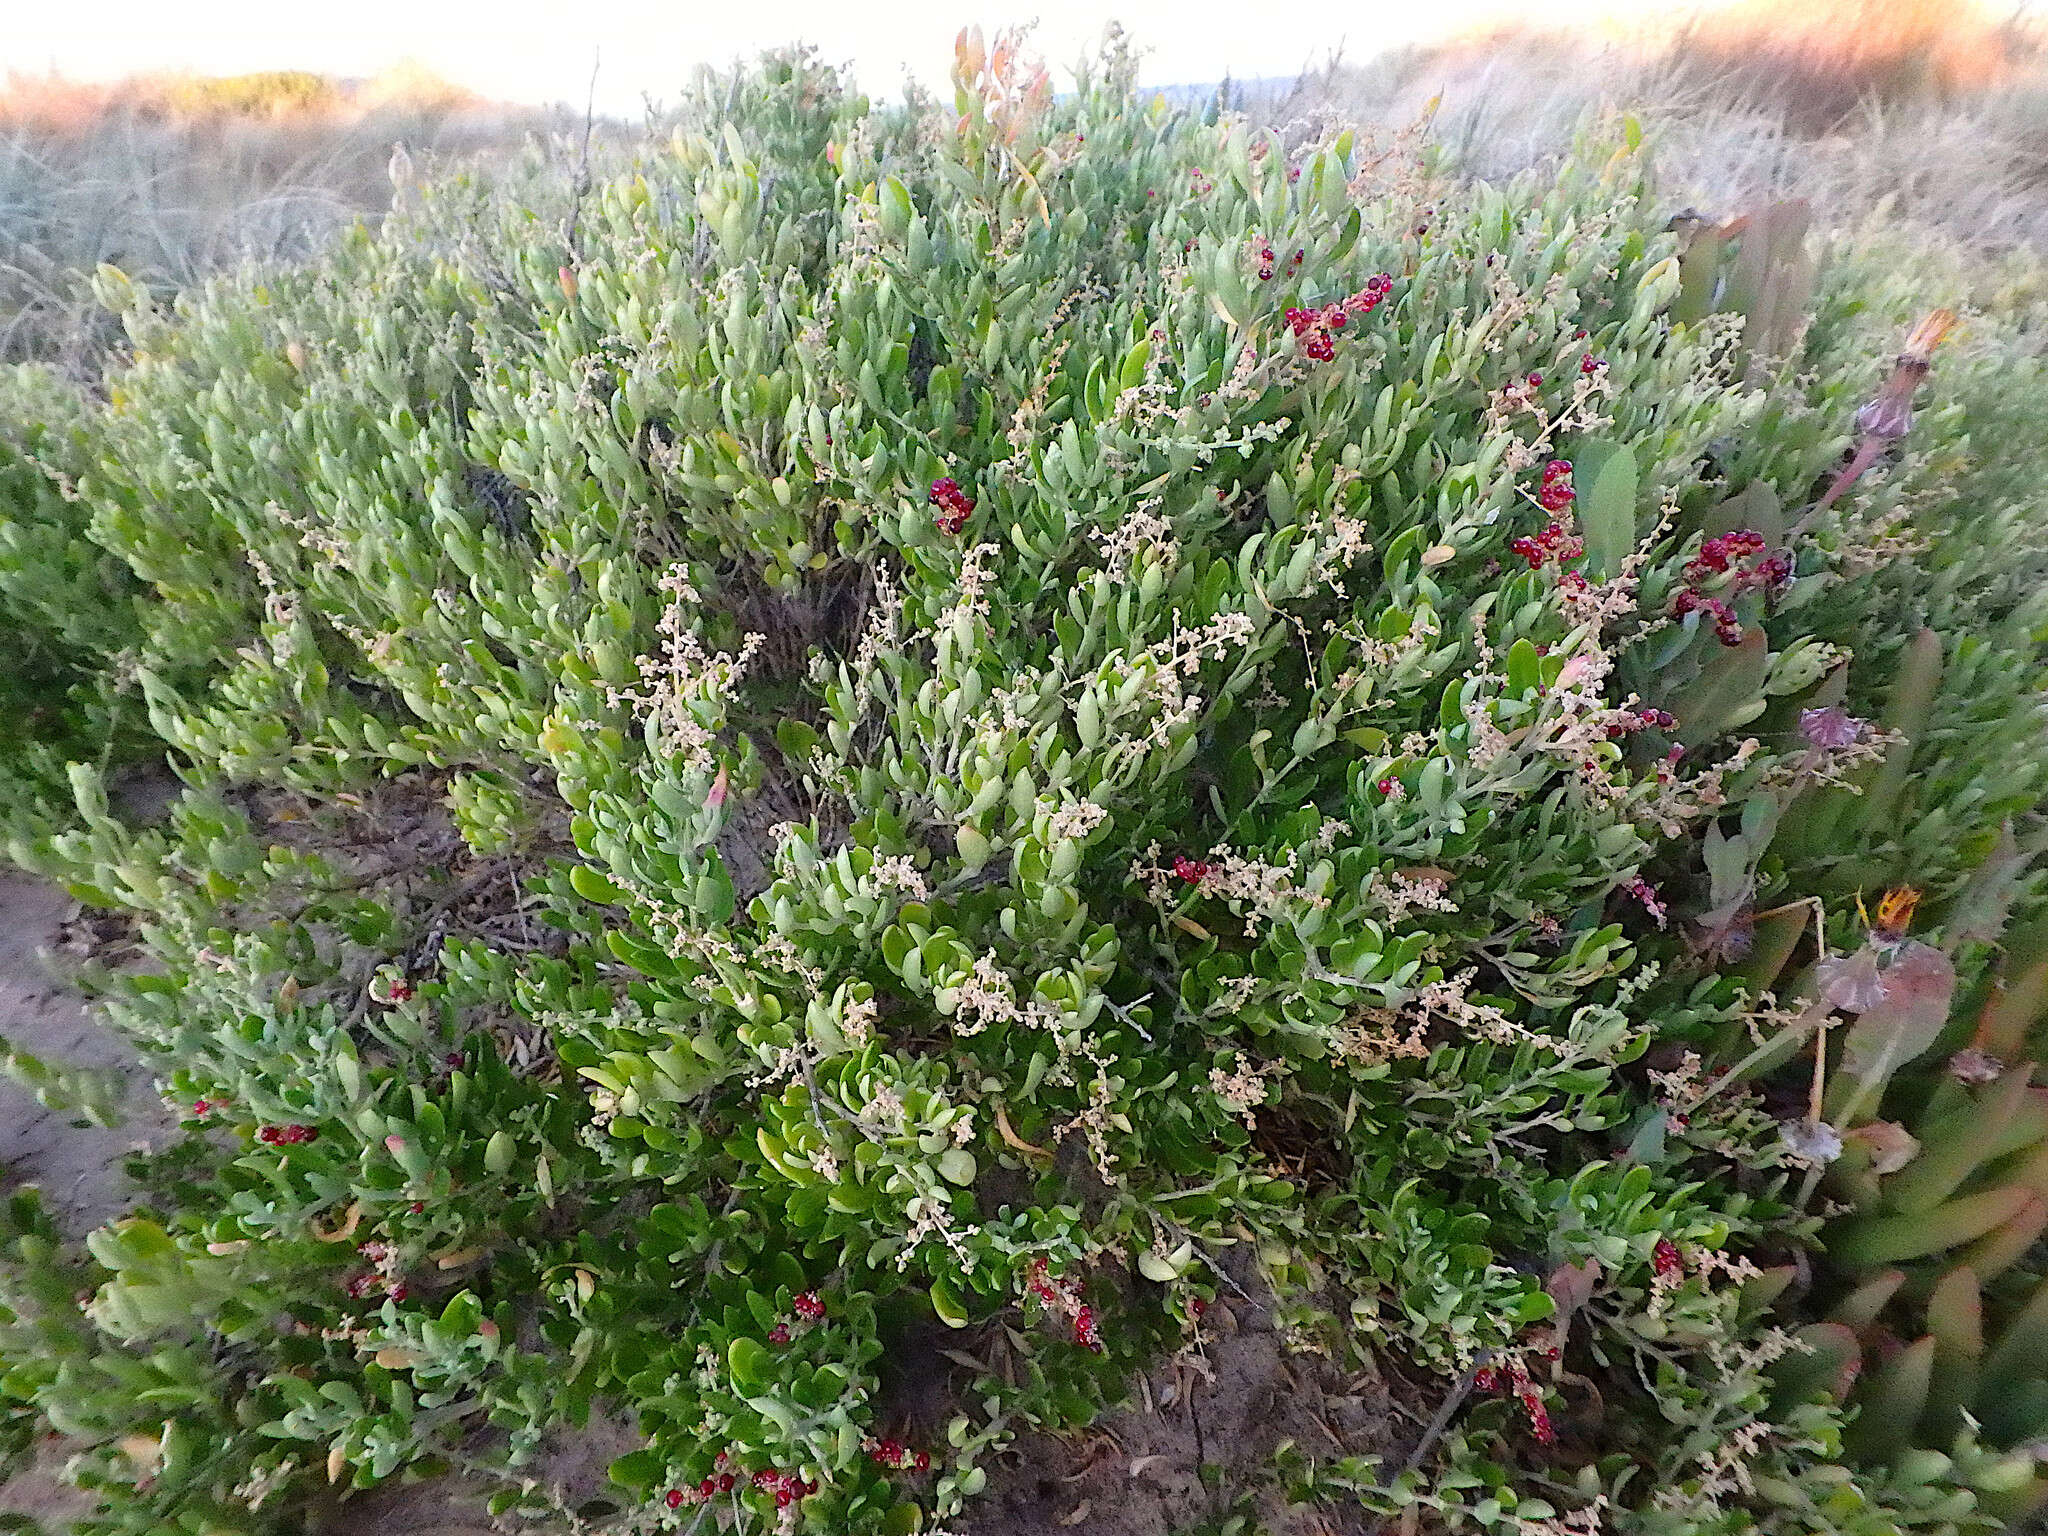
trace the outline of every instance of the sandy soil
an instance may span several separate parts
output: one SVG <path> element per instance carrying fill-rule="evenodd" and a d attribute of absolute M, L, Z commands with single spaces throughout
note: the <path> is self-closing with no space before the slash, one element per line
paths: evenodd
<path fill-rule="evenodd" d="M 45 1109 L 28 1089 L 0 1077 L 0 1187 L 32 1183 L 41 1188 L 47 1210 L 72 1234 L 82 1233 L 121 1213 L 132 1191 L 120 1165 L 126 1154 L 171 1123 L 134 1051 L 94 1017 L 86 1000 L 62 979 L 64 953 L 94 946 L 92 925 L 80 921 L 78 904 L 53 885 L 11 872 L 0 873 L 0 1034 L 15 1047 L 57 1065 L 120 1070 L 130 1078 L 123 1123 L 111 1128 L 94 1126 L 69 1113 Z M 61 1447 L 50 1447 L 37 1471 L 0 1485 L 0 1513 L 33 1515 L 54 1529 L 89 1512 L 90 1501 L 57 1479 Z"/>
<path fill-rule="evenodd" d="M 119 1215 L 131 1193 L 119 1162 L 130 1150 L 169 1129 L 170 1120 L 134 1050 L 95 1018 L 86 1000 L 62 979 L 63 952 L 92 942 L 79 920 L 79 906 L 55 886 L 11 872 L 0 874 L 0 1034 L 14 1046 L 56 1065 L 120 1070 L 130 1078 L 123 1123 L 110 1129 L 89 1125 L 74 1114 L 43 1108 L 27 1088 L 0 1078 L 0 1162 L 9 1181 L 40 1185 L 47 1207 L 66 1229 L 77 1234 Z"/>

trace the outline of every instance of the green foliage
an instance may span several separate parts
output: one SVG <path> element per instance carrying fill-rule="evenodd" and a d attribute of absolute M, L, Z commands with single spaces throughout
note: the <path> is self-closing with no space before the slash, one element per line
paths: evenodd
<path fill-rule="evenodd" d="M 1786 1267 L 1819 1228 L 1800 1051 L 1843 1010 L 1826 1111 L 1841 1133 L 1931 1097 L 1927 1064 L 2010 912 L 2037 913 L 2038 603 L 1993 535 L 2035 526 L 2014 443 L 1971 435 L 1940 371 L 1905 451 L 1823 500 L 1903 324 L 1880 288 L 1829 273 L 1808 328 L 1773 310 L 1773 365 L 1725 320 L 1673 318 L 1686 282 L 1633 144 L 1596 145 L 1544 183 L 1459 187 L 1345 130 L 1300 141 L 1135 100 L 1118 52 L 1060 103 L 1010 47 L 964 39 L 953 110 L 875 110 L 802 55 L 705 85 L 677 136 L 575 191 L 457 179 L 312 266 L 221 278 L 165 310 L 128 306 L 136 359 L 14 466 L 0 531 L 73 586 L 25 583 L 109 707 L 131 680 L 188 790 L 159 829 L 124 827 L 92 766 L 22 788 L 11 849 L 93 902 L 136 912 L 157 967 L 124 981 L 112 1012 L 213 1149 L 163 1173 L 170 1199 L 67 1250 L 64 1291 L 7 1307 L 5 1401 L 87 1445 L 98 1531 L 293 1529 L 320 1495 L 474 1457 L 480 1425 L 507 1466 L 598 1409 L 628 1415 L 645 1441 L 611 1469 L 646 1530 L 688 1526 L 708 1497 L 727 1528 L 906 1532 L 960 1511 L 1019 1429 L 1088 1422 L 1159 1354 L 1206 1347 L 1212 1305 L 1266 1310 L 1298 1346 L 1381 1367 L 1456 1420 L 1407 1467 L 1283 1456 L 1268 1495 L 1427 1510 L 1445 1529 L 1955 1531 L 1990 1525 L 2013 1476 L 1967 1425 L 1925 1454 L 1850 1421 L 1827 1371 L 1784 1382 L 1823 1305 Z M 1935 1136 L 1891 1188 L 1927 1240 L 1980 1240 L 2019 1209 L 1971 1205 L 2028 1143 Z M 121 1447 L 186 1400 L 207 1454 L 116 1477 Z M 1877 1207 L 1837 1228 L 1841 1266 L 1908 1258 Z M 1926 893 L 1912 940 L 1888 904 L 1867 928 L 1846 898 L 1896 881 Z M 1987 1357 L 2035 1379 L 2024 1320 Z M 1986 390 L 1998 321 L 1955 387 Z M 123 595 L 86 624 L 84 572 Z M 1882 1375 L 1896 1396 L 1939 1343 Z"/>

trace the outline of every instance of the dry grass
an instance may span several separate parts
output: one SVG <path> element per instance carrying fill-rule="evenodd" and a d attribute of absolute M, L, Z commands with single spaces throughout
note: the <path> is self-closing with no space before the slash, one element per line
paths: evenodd
<path fill-rule="evenodd" d="M 1332 113 L 1398 125 L 1432 113 L 1434 140 L 1461 172 L 1495 180 L 1557 159 L 1591 118 L 1619 109 L 1637 114 L 1656 140 L 1662 179 L 1681 196 L 1716 211 L 1777 197 L 1807 198 L 1823 226 L 1858 226 L 1877 212 L 1982 250 L 2048 249 L 2048 74 L 2040 35 L 1954 0 L 1747 0 L 1738 6 L 1666 31 L 1593 39 L 1524 28 L 1391 55 L 1355 67 L 1336 60 L 1281 90 L 1241 102 L 1255 116 L 1280 123 Z"/>
<path fill-rule="evenodd" d="M 119 266 L 135 281 L 166 295 L 242 260 L 295 260 L 359 218 L 376 218 L 389 206 L 392 190 L 386 171 L 394 140 L 405 140 L 422 171 L 436 162 L 507 150 L 547 124 L 541 112 L 492 106 L 427 78 L 388 78 L 352 88 L 319 76 L 283 73 L 215 80 L 163 77 L 105 86 L 15 75 L 0 98 L 0 361 L 39 359 L 84 372 L 91 369 L 112 337 L 112 322 L 92 305 L 85 278 L 101 262 Z"/>

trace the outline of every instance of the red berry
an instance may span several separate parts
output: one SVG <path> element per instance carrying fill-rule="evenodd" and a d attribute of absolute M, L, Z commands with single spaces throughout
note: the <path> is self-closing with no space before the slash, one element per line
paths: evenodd
<path fill-rule="evenodd" d="M 701 1500 L 709 1500 L 717 1490 L 716 1480 L 710 1477 L 706 1477 L 699 1482 L 696 1492 Z"/>
<path fill-rule="evenodd" d="M 775 1505 L 779 1509 L 786 1509 L 794 1503 L 797 1496 L 796 1488 L 788 1484 L 784 1484 L 776 1489 L 774 1496 Z"/>
<path fill-rule="evenodd" d="M 1473 1384 L 1475 1389 L 1484 1392 L 1493 1392 L 1499 1389 L 1499 1377 L 1497 1371 L 1490 1366 L 1480 1368 L 1474 1373 Z"/>
<path fill-rule="evenodd" d="M 1102 1346 L 1094 1313 L 1091 1306 L 1084 1304 L 1077 1311 L 1073 1319 L 1072 1330 L 1074 1342 L 1092 1350 L 1100 1351 Z"/>
<path fill-rule="evenodd" d="M 401 1303 L 405 1301 L 409 1295 L 409 1287 L 403 1281 L 390 1287 L 388 1294 L 392 1301 Z"/>
<path fill-rule="evenodd" d="M 423 1214 L 426 1208 L 425 1203 L 420 1201 L 414 1201 L 408 1208 L 411 1214 L 417 1215 Z"/>
<path fill-rule="evenodd" d="M 1177 855 L 1172 866 L 1172 871 L 1177 878 L 1190 885 L 1198 885 L 1209 876 L 1212 867 L 1204 861 L 1190 859 L 1183 855 Z"/>
<path fill-rule="evenodd" d="M 666 1493 L 664 1501 L 670 1510 L 678 1509 L 684 1501 L 685 1496 L 681 1489 L 671 1489 Z"/>
<path fill-rule="evenodd" d="M 768 1336 L 769 1342 L 778 1345 L 786 1345 L 791 1341 L 792 1335 L 789 1326 L 785 1323 L 778 1323 L 771 1330 Z"/>
<path fill-rule="evenodd" d="M 1539 372 L 1532 371 L 1527 376 L 1526 382 L 1530 387 L 1540 386 L 1544 381 L 1543 375 Z"/>
<path fill-rule="evenodd" d="M 931 1464 L 931 1457 L 929 1452 L 921 1450 L 914 1455 L 914 1467 L 917 1472 L 922 1473 L 929 1471 Z"/>
<path fill-rule="evenodd" d="M 728 1472 L 720 1475 L 717 1479 L 717 1487 L 720 1492 L 729 1492 L 735 1487 L 737 1479 L 734 1474 Z"/>
<path fill-rule="evenodd" d="M 1768 557 L 1757 565 L 1755 572 L 1756 585 L 1767 588 L 1775 588 L 1783 585 L 1791 580 L 1794 570 L 1792 557 L 1788 553 L 1780 552 Z"/>
<path fill-rule="evenodd" d="M 943 477 L 932 481 L 928 499 L 934 504 L 940 504 L 950 501 L 953 496 L 957 494 L 959 488 L 957 482 L 949 477 Z"/>

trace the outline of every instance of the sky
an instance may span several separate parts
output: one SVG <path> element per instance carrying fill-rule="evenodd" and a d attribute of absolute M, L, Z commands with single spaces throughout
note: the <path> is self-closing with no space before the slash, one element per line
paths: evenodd
<path fill-rule="evenodd" d="M 1093 51 L 1113 13 L 1145 53 L 1144 80 L 1158 84 L 1286 76 L 1323 59 L 1335 43 L 1355 58 L 1507 17 L 1571 24 L 1619 9 L 1613 0 L 1226 0 L 1122 0 L 1116 7 L 1024 0 L 1008 10 L 989 10 L 968 0 L 581 0 L 329 0 L 0 0 L 0 74 L 55 72 L 92 81 L 163 69 L 218 75 L 284 67 L 366 78 L 409 60 L 482 95 L 520 103 L 584 102 L 595 66 L 598 109 L 632 114 L 647 94 L 666 100 L 699 62 L 721 64 L 764 47 L 800 39 L 818 45 L 828 62 L 850 64 L 862 90 L 894 96 L 907 73 L 932 87 L 945 81 L 952 40 L 963 22 L 979 19 L 988 27 L 1037 16 L 1033 50 L 1056 66 Z M 1635 19 L 1696 9 L 1699 0 L 1635 0 L 1624 8 Z"/>

